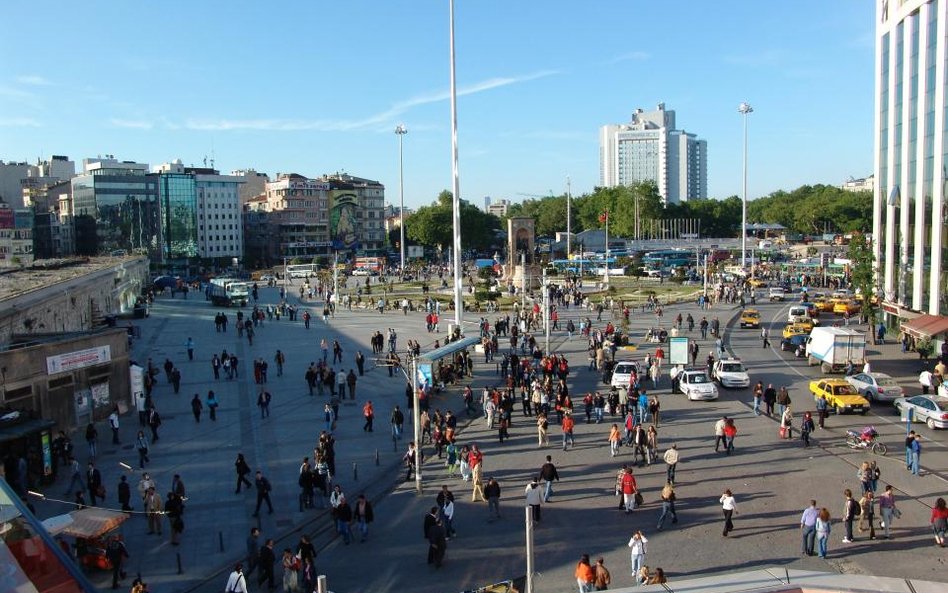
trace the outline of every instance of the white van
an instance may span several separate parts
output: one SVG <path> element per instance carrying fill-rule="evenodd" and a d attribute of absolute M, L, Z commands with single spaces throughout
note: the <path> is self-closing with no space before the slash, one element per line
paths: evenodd
<path fill-rule="evenodd" d="M 810 320 L 809 311 L 806 306 L 795 305 L 790 307 L 787 320 L 789 324 L 806 322 Z"/>

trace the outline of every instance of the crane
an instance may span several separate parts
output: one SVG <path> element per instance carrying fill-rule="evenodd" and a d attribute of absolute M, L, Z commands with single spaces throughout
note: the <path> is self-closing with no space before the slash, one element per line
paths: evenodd
<path fill-rule="evenodd" d="M 518 195 L 528 197 L 543 199 L 543 198 L 554 197 L 553 190 L 548 190 L 550 194 L 544 195 L 534 194 L 530 193 L 518 192 L 515 194 Z"/>

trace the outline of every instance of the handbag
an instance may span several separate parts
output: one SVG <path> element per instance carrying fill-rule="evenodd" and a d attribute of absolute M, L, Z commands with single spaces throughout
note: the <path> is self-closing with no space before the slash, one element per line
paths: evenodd
<path fill-rule="evenodd" d="M 634 497 L 636 507 L 637 506 L 642 506 L 644 503 L 644 498 L 640 492 L 635 492 Z"/>

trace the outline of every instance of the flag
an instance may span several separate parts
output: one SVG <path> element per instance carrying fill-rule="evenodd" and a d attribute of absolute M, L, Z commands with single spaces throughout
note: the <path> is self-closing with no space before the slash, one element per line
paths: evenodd
<path fill-rule="evenodd" d="M 605 223 L 608 219 L 608 210 L 604 210 L 599 217 L 600 223 Z"/>

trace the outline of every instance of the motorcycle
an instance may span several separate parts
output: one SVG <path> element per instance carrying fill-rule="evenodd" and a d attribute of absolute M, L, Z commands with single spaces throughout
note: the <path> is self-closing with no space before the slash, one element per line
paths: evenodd
<path fill-rule="evenodd" d="M 846 442 L 847 446 L 853 449 L 862 449 L 869 450 L 874 454 L 885 456 L 887 452 L 887 447 L 877 439 L 878 434 L 872 426 L 868 426 L 860 432 L 851 430 L 847 431 L 847 438 Z"/>

